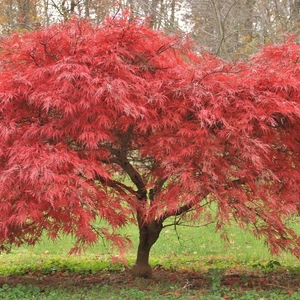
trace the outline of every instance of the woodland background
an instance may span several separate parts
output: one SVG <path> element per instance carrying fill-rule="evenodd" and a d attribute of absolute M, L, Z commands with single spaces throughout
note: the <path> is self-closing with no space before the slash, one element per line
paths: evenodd
<path fill-rule="evenodd" d="M 54 23 L 65 21 L 73 15 L 89 18 L 99 24 L 107 15 L 115 16 L 127 8 L 136 16 L 142 17 L 149 17 L 151 27 L 155 29 L 161 29 L 171 33 L 180 31 L 191 36 L 196 43 L 227 60 L 234 60 L 247 57 L 257 51 L 261 45 L 279 42 L 283 40 L 286 35 L 295 35 L 296 41 L 300 39 L 300 0 L 173 0 L 0 0 L 0 35 L 6 35 L 14 31 L 29 31 L 34 30 L 41 26 L 48 26 Z"/>

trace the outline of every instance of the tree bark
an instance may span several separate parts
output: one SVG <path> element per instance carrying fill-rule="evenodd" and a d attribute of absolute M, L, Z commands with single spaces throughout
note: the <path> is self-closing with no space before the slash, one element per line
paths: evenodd
<path fill-rule="evenodd" d="M 29 19 L 30 5 L 30 1 L 28 0 L 18 1 L 19 10 L 20 28 L 24 29 L 28 29 L 29 23 Z"/>
<path fill-rule="evenodd" d="M 149 257 L 151 248 L 157 240 L 162 229 L 162 222 L 154 220 L 150 223 L 146 224 L 141 224 L 139 219 L 139 243 L 137 253 L 137 257 L 135 265 L 132 267 L 131 272 L 135 277 L 152 278 L 152 269 L 149 263 Z"/>

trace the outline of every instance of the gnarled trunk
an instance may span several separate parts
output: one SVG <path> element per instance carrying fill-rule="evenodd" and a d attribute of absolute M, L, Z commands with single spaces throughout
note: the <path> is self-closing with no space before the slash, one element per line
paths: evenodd
<path fill-rule="evenodd" d="M 141 225 L 139 221 L 139 244 L 137 253 L 137 257 L 135 265 L 131 269 L 132 274 L 136 277 L 141 277 L 148 278 L 152 277 L 152 269 L 149 263 L 149 256 L 151 248 L 157 240 L 162 229 L 162 222 L 158 221 L 153 221 L 149 223 Z"/>

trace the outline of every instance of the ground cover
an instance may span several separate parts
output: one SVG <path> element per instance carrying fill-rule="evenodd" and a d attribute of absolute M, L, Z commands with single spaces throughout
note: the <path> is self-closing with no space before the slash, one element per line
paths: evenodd
<path fill-rule="evenodd" d="M 137 239 L 137 233 L 134 228 L 127 228 L 126 233 L 131 235 L 134 245 L 128 252 L 124 261 L 106 245 L 102 244 L 95 245 L 80 256 L 69 256 L 68 252 L 72 245 L 72 239 L 66 237 L 54 244 L 46 239 L 34 247 L 23 247 L 15 249 L 9 254 L 1 254 L 0 259 L 0 299 L 72 299 L 251 299 L 300 299 L 300 262 L 292 256 L 285 253 L 278 257 L 271 256 L 263 242 L 255 239 L 249 234 L 235 226 L 228 229 L 229 243 L 222 240 L 214 230 L 214 224 L 200 228 L 178 227 L 176 231 L 171 227 L 165 229 L 157 243 L 152 250 L 151 263 L 154 268 L 154 277 L 148 280 L 142 279 L 134 279 L 129 272 L 129 268 L 134 262 Z"/>

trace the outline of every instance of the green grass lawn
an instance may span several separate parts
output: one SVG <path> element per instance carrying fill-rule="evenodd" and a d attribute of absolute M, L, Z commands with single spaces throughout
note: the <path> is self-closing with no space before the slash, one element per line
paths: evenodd
<path fill-rule="evenodd" d="M 153 274 L 162 280 L 152 281 L 150 290 L 148 281 L 144 281 L 140 279 L 128 279 L 128 267 L 134 263 L 138 237 L 137 227 L 128 227 L 122 231 L 132 237 L 133 248 L 128 250 L 125 263 L 118 260 L 118 254 L 111 251 L 109 246 L 102 243 L 95 245 L 79 256 L 67 254 L 74 244 L 70 237 L 65 237 L 53 243 L 45 238 L 40 243 L 33 247 L 14 248 L 10 254 L 0 254 L 0 274 L 4 286 L 0 291 L 0 299 L 28 299 L 49 299 L 55 299 L 59 297 L 64 299 L 221 299 L 220 295 L 226 294 L 229 299 L 292 299 L 297 296 L 300 300 L 300 293 L 295 290 L 295 281 L 292 282 L 293 290 L 292 294 L 287 287 L 280 288 L 280 284 L 275 285 L 266 291 L 260 291 L 242 288 L 243 293 L 239 294 L 240 283 L 236 285 L 236 290 L 222 287 L 223 275 L 235 272 L 246 278 L 250 274 L 257 274 L 263 278 L 277 274 L 296 274 L 293 280 L 299 280 L 300 285 L 300 261 L 288 253 L 284 253 L 278 257 L 271 256 L 262 240 L 257 240 L 247 232 L 235 226 L 228 228 L 229 243 L 221 240 L 213 224 L 201 228 L 183 227 L 168 227 L 163 230 L 159 239 L 151 251 L 151 264 L 155 269 Z M 201 279 L 209 283 L 205 288 L 183 288 L 195 280 L 186 279 L 186 273 L 201 274 L 207 274 Z M 110 281 L 92 282 L 85 287 L 75 282 L 76 275 L 83 279 L 109 276 Z M 41 286 L 35 281 L 30 283 L 32 278 L 43 280 L 55 278 L 56 285 L 45 288 L 46 283 Z M 62 285 L 58 276 L 61 276 L 66 285 Z M 7 278 L 15 278 L 19 280 L 10 282 Z M 114 287 L 111 291 L 110 286 Z M 177 279 L 172 281 L 173 277 Z"/>
<path fill-rule="evenodd" d="M 150 261 L 152 266 L 161 265 L 166 268 L 175 268 L 179 267 L 196 269 L 215 266 L 216 267 L 232 265 L 252 266 L 259 263 L 263 264 L 273 260 L 279 261 L 281 265 L 292 268 L 300 268 L 300 261 L 289 253 L 283 253 L 279 256 L 272 256 L 269 252 L 263 241 L 255 239 L 251 234 L 235 226 L 228 227 L 228 234 L 230 242 L 223 241 L 215 230 L 215 226 L 212 224 L 201 228 L 185 227 L 178 226 L 175 231 L 173 227 L 168 227 L 163 230 L 158 240 L 151 250 L 151 257 Z M 89 248 L 79 256 L 68 254 L 73 245 L 73 240 L 69 237 L 63 237 L 62 239 L 55 242 L 50 241 L 45 238 L 38 244 L 34 246 L 15 248 L 8 254 L 1 253 L 0 258 L 0 275 L 21 274 L 25 272 L 40 270 L 44 267 L 46 273 L 48 267 L 60 268 L 59 264 L 65 262 L 68 266 L 69 271 L 75 271 L 79 268 L 87 266 L 92 262 L 92 268 L 96 268 L 95 272 L 108 267 L 114 267 L 111 263 L 111 258 L 117 258 L 119 252 L 112 252 L 108 244 L 99 243 Z M 132 226 L 122 230 L 130 236 L 133 242 L 133 247 L 126 252 L 126 259 L 129 265 L 134 262 L 138 239 L 138 233 L 137 228 Z"/>

